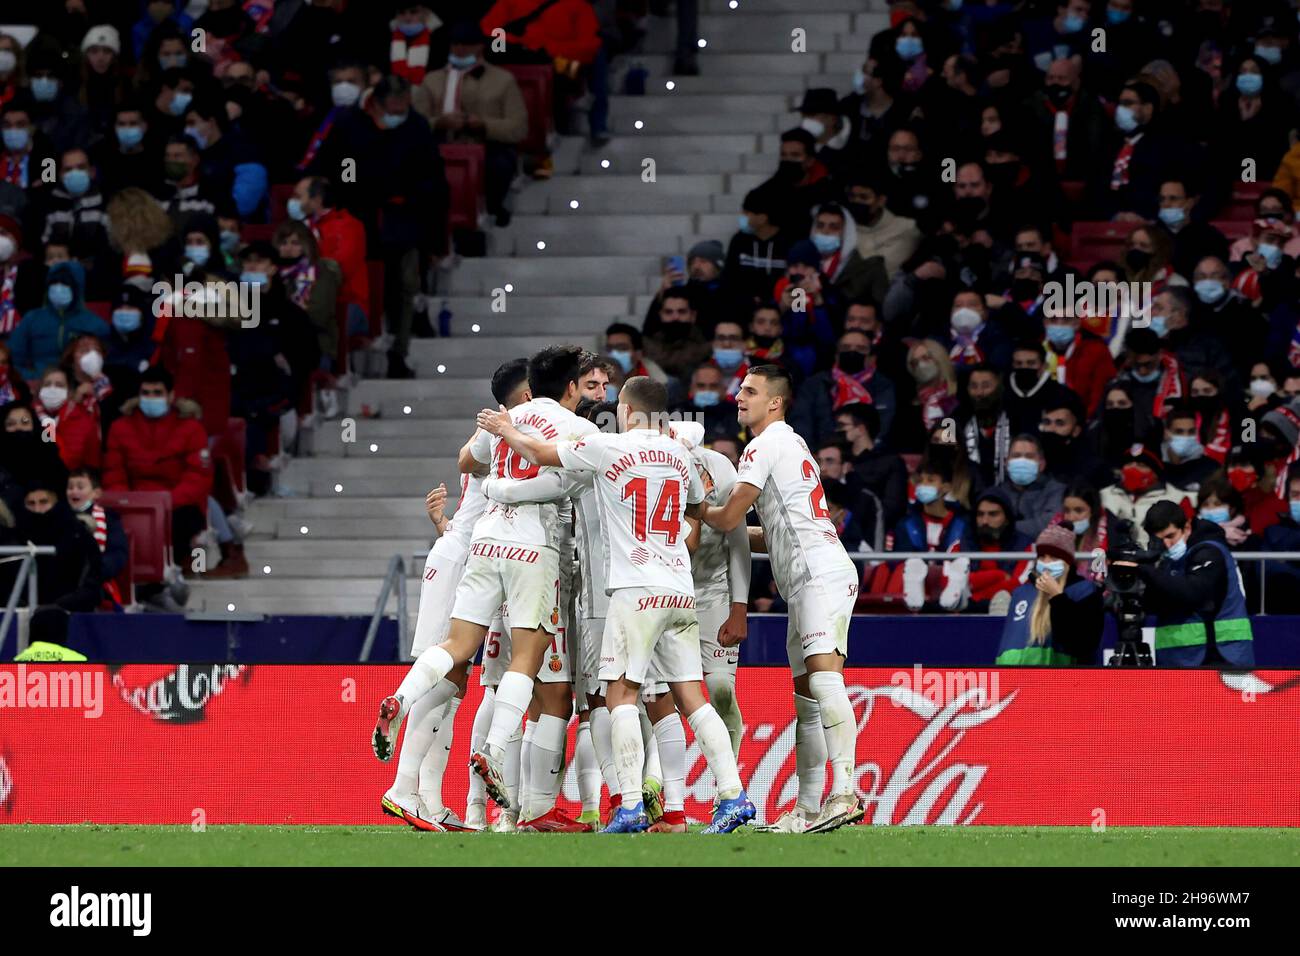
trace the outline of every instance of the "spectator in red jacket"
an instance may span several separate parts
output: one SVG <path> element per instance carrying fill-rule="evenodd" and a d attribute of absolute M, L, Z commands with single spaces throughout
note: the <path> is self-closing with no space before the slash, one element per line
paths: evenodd
<path fill-rule="evenodd" d="M 328 178 L 313 176 L 299 180 L 287 205 L 287 211 L 292 218 L 305 222 L 317 237 L 319 257 L 336 261 L 342 271 L 343 281 L 340 296 L 348 311 L 348 329 L 355 334 L 364 332 L 368 326 L 369 299 L 370 295 L 366 257 L 366 240 L 364 225 L 346 209 L 334 207 Z"/>
<path fill-rule="evenodd" d="M 43 373 L 37 399 L 32 403 L 41 423 L 41 430 L 48 432 L 56 443 L 62 461 L 70 471 L 84 466 L 99 467 L 102 459 L 102 436 L 98 403 L 93 393 L 80 388 L 74 397 L 70 388 L 70 376 L 64 367 L 52 366 Z"/>
<path fill-rule="evenodd" d="M 1095 413 L 1104 395 L 1106 384 L 1117 375 L 1114 360 L 1105 342 L 1094 334 L 1080 330 L 1079 316 L 1050 315 L 1043 318 L 1048 347 L 1046 353 L 1047 367 L 1053 379 L 1071 389 L 1082 399 L 1085 412 L 1090 417 Z"/>
<path fill-rule="evenodd" d="M 207 436 L 199 420 L 198 404 L 175 396 L 171 373 L 156 365 L 142 372 L 138 399 L 124 403 L 121 416 L 113 425 L 109 434 L 103 479 L 104 488 L 111 491 L 170 491 L 172 499 L 173 552 L 179 558 L 188 557 L 193 539 L 205 529 L 207 501 L 211 490 L 212 472 Z"/>

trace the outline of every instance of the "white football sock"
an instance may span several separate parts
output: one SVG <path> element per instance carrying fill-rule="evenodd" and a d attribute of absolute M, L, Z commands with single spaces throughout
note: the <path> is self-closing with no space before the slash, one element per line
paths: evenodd
<path fill-rule="evenodd" d="M 688 722 L 717 781 L 718 791 L 720 799 L 733 799 L 743 792 L 734 755 L 731 750 L 730 739 L 725 725 L 710 704 L 705 703 L 688 717 Z"/>
<path fill-rule="evenodd" d="M 578 724 L 575 746 L 575 758 L 579 793 L 583 812 L 598 811 L 602 788 L 601 769 L 596 757 L 591 735 L 590 720 Z"/>
<path fill-rule="evenodd" d="M 409 713 L 409 709 L 426 694 L 431 692 L 435 694 L 434 707 L 444 703 L 457 692 L 456 685 L 444 680 L 445 676 L 454 668 L 455 663 L 450 654 L 438 644 L 427 649 L 416 659 L 399 685 L 396 695 L 402 699 L 403 714 Z M 449 695 L 441 696 L 439 692 L 444 684 L 449 684 L 453 689 Z"/>
<path fill-rule="evenodd" d="M 831 796 L 852 793 L 857 731 L 857 725 L 842 674 L 832 671 L 820 671 L 809 674 L 809 690 L 818 702 L 829 757 L 832 769 Z"/>
<path fill-rule="evenodd" d="M 521 776 L 522 727 L 516 727 L 514 733 L 508 738 L 504 749 L 503 766 L 503 776 L 509 801 L 513 812 L 517 816 L 520 805 L 519 785 Z"/>
<path fill-rule="evenodd" d="M 445 809 L 442 797 L 442 784 L 449 758 L 454 735 L 455 718 L 462 700 L 454 697 L 444 707 L 436 722 L 430 747 L 419 768 L 419 793 L 426 806 L 436 813 Z"/>
<path fill-rule="evenodd" d="M 535 798 L 533 792 L 533 780 L 531 770 L 533 743 L 536 731 L 536 723 L 530 720 L 524 724 L 520 754 L 519 789 L 519 799 L 520 821 L 531 819 L 530 811 Z"/>
<path fill-rule="evenodd" d="M 798 780 L 798 795 L 797 806 L 809 819 L 820 812 L 825 785 L 825 765 L 827 761 L 827 745 L 825 733 L 822 727 L 820 708 L 816 700 L 795 694 L 796 726 L 795 742 L 796 750 L 796 769 Z"/>
<path fill-rule="evenodd" d="M 681 811 L 684 807 L 684 790 L 686 751 L 685 733 L 679 714 L 675 711 L 654 723 L 653 729 L 662 765 L 663 801 L 665 811 Z"/>
<path fill-rule="evenodd" d="M 486 743 L 499 751 L 513 732 L 521 723 L 532 699 L 534 679 L 520 672 L 508 671 L 503 676 L 497 688 L 493 717 Z"/>
<path fill-rule="evenodd" d="M 711 704 L 728 729 L 734 756 L 738 757 L 743 735 L 743 721 L 735 691 L 736 678 L 734 673 L 714 673 L 706 675 L 705 680 Z"/>
<path fill-rule="evenodd" d="M 615 766 L 611 736 L 611 715 L 606 706 L 592 707 L 590 720 L 592 743 L 607 790 L 611 797 L 620 793 L 620 787 Z"/>
<path fill-rule="evenodd" d="M 426 695 L 414 703 L 408 714 L 406 726 L 399 753 L 396 775 L 392 791 L 401 795 L 410 795 L 417 792 L 418 782 L 417 774 L 422 760 L 431 743 L 439 708 L 433 706 L 431 695 Z"/>
<path fill-rule="evenodd" d="M 642 771 L 644 760 L 644 748 L 640 731 L 638 707 L 626 704 L 615 707 L 611 712 L 611 739 L 623 808 L 635 808 L 642 800 Z"/>
<path fill-rule="evenodd" d="M 483 747 L 492 718 L 495 693 L 493 688 L 487 687 L 476 711 L 471 733 L 471 752 L 479 751 Z M 486 805 L 486 793 L 484 781 L 477 773 L 469 773 L 467 805 Z"/>
<path fill-rule="evenodd" d="M 662 782 L 663 776 L 659 751 L 657 742 L 652 725 L 642 705 L 638 711 L 645 763 L 643 769 L 643 778 L 653 778 Z"/>
<path fill-rule="evenodd" d="M 544 815 L 554 807 L 562 778 L 565 754 L 568 723 L 565 719 L 544 713 L 538 720 L 531 747 L 531 766 L 533 810 L 528 816 L 529 820 Z"/>

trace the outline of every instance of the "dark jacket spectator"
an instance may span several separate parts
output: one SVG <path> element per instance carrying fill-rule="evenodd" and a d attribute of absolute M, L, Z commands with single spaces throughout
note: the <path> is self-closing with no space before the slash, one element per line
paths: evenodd
<path fill-rule="evenodd" d="M 84 306 L 85 271 L 79 262 L 65 262 L 54 266 L 47 272 L 45 305 L 26 314 L 9 340 L 14 364 L 26 379 L 34 379 L 46 367 L 57 362 L 68 344 L 79 335 L 90 334 L 102 338 L 107 337 L 109 329 L 105 322 Z"/>

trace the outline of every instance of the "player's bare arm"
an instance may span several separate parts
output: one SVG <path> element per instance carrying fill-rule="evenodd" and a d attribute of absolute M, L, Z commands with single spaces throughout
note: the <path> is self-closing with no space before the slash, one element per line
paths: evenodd
<path fill-rule="evenodd" d="M 440 536 L 445 533 L 450 521 L 445 515 L 445 508 L 447 497 L 447 490 L 444 482 L 429 492 L 425 498 L 426 512 Z"/>
<path fill-rule="evenodd" d="M 750 508 L 758 498 L 761 489 L 748 483 L 740 482 L 735 485 L 726 503 L 720 506 L 702 505 L 702 519 L 708 526 L 727 533 L 739 525 Z"/>
<path fill-rule="evenodd" d="M 475 436 L 473 436 L 462 446 L 458 453 L 458 469 L 461 474 L 486 474 L 487 465 L 474 457 L 471 448 Z"/>
<path fill-rule="evenodd" d="M 732 602 L 728 618 L 724 622 L 718 633 L 717 638 L 719 645 L 726 647 L 736 646 L 747 638 L 748 607 L 746 603 Z"/>
<path fill-rule="evenodd" d="M 525 436 L 514 427 L 509 415 L 504 406 L 499 406 L 499 411 L 483 410 L 478 415 L 479 427 L 491 434 L 501 437 L 514 450 L 534 464 L 560 467 L 561 463 L 556 444 L 539 441 L 529 436 Z"/>
<path fill-rule="evenodd" d="M 747 528 L 749 540 L 749 545 L 751 553 L 768 553 L 764 532 L 761 526 L 751 526 Z"/>

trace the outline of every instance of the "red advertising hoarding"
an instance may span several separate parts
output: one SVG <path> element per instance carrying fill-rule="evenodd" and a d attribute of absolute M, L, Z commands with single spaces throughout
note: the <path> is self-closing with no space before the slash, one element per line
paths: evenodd
<path fill-rule="evenodd" d="M 1300 674 L 1265 670 L 1243 680 L 1209 671 L 998 669 L 978 672 L 849 668 L 845 677 L 859 722 L 855 783 L 868 803 L 867 821 L 882 824 L 1128 825 L 1300 825 L 1300 791 L 1294 780 L 1300 761 Z M 170 665 L 82 666 L 0 664 L 0 822 L 188 824 L 371 824 L 391 821 L 379 812 L 379 797 L 391 782 L 396 763 L 379 764 L 368 747 L 377 702 L 397 686 L 404 666 Z M 788 671 L 746 667 L 737 682 L 746 727 L 740 757 L 742 776 L 762 818 L 773 819 L 795 800 L 794 720 Z M 443 792 L 448 807 L 463 810 L 467 782 L 464 755 L 481 690 L 473 685 L 456 718 L 456 741 Z M 688 744 L 687 816 L 706 818 L 713 791 L 698 747 Z M 569 805 L 578 795 L 571 761 L 562 792 Z"/>

